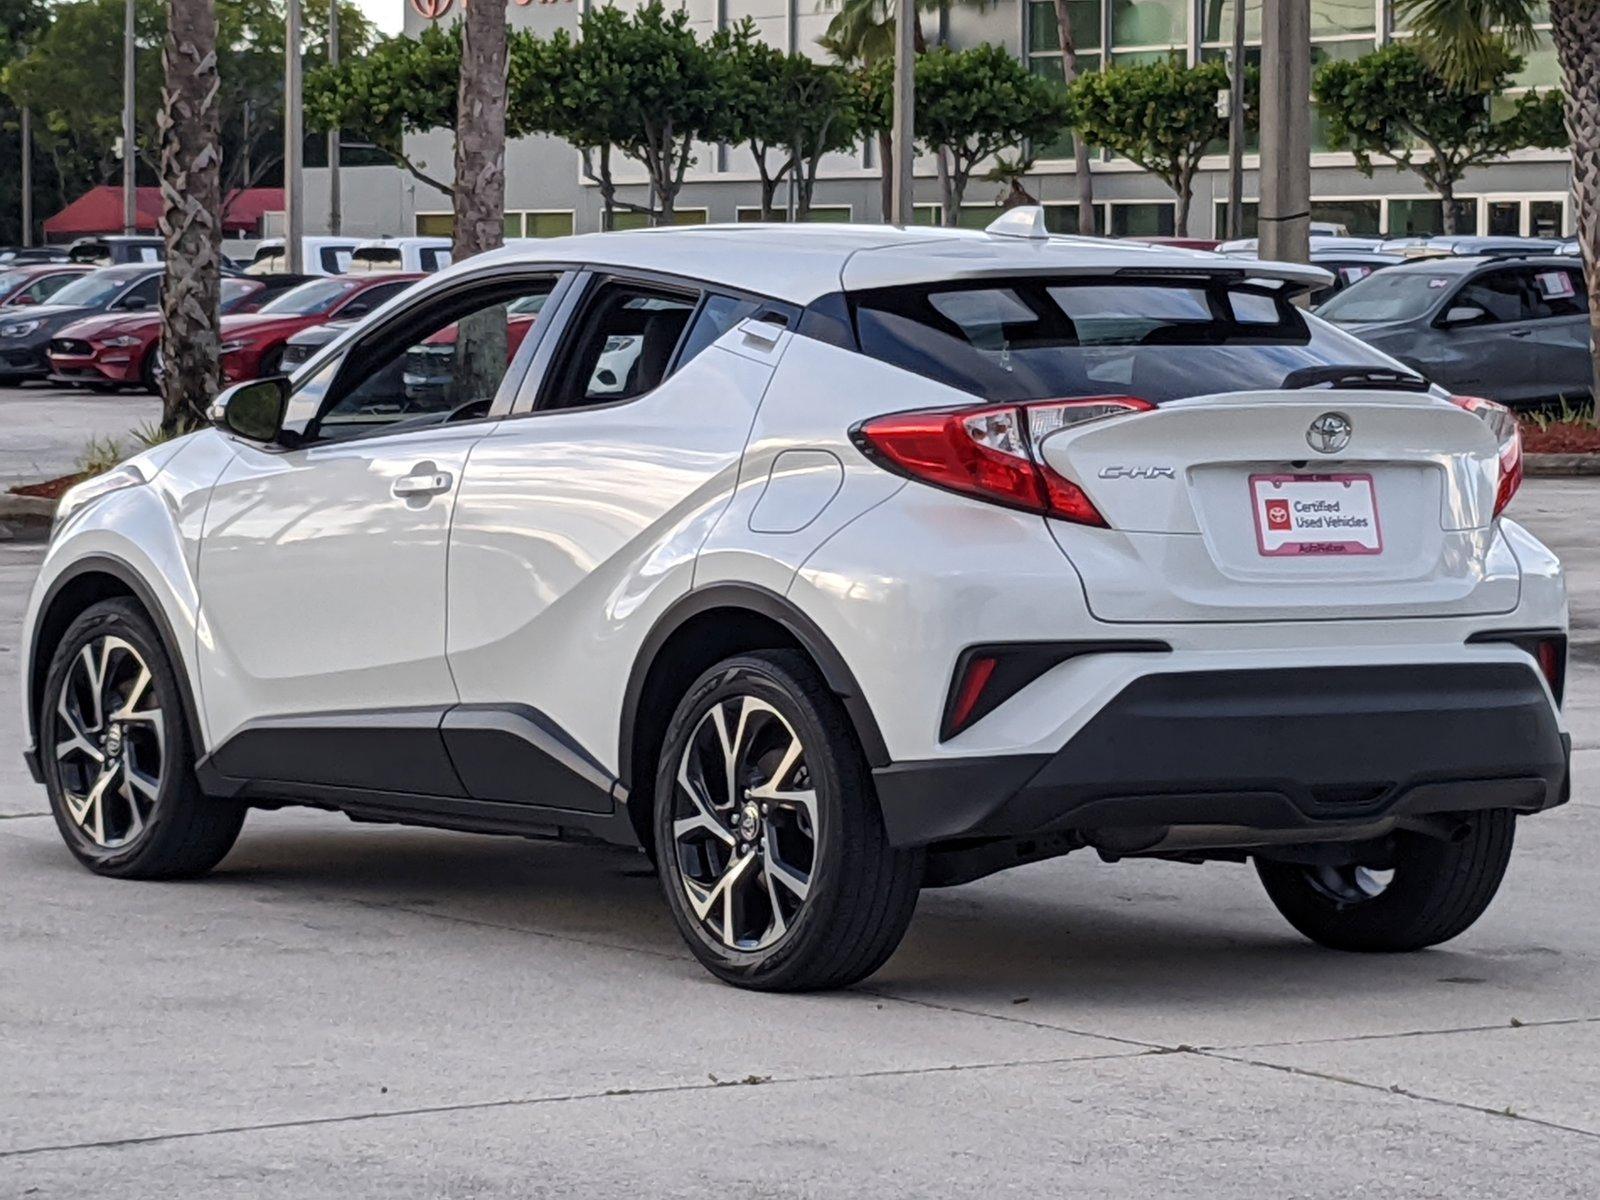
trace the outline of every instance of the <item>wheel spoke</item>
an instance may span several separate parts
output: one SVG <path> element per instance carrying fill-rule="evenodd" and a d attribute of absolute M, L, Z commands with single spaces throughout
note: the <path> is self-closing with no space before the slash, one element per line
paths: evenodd
<path fill-rule="evenodd" d="M 69 796 L 69 809 L 78 823 L 95 843 L 102 845 L 106 842 L 105 825 L 104 794 L 119 774 L 114 770 L 102 771 L 88 794 L 79 805 L 72 804 Z"/>
<path fill-rule="evenodd" d="M 105 719 L 103 700 L 104 669 L 106 660 L 109 656 L 109 643 L 104 639 L 98 643 L 102 651 L 98 663 L 93 652 L 96 643 L 86 644 L 82 649 L 79 656 L 94 708 L 94 728 L 98 730 L 104 727 Z"/>
<path fill-rule="evenodd" d="M 754 859 L 750 856 L 740 856 L 735 858 L 713 886 L 706 889 L 686 878 L 687 889 L 691 904 L 698 918 L 705 920 L 719 903 L 724 903 L 728 892 L 749 868 Z"/>
<path fill-rule="evenodd" d="M 776 856 L 773 850 L 773 843 L 769 825 L 768 840 L 768 852 L 766 858 L 766 871 L 770 879 L 781 885 L 798 901 L 802 902 L 809 896 L 810 878 L 809 873 L 803 873 L 789 866 Z"/>
<path fill-rule="evenodd" d="M 75 752 L 80 752 L 97 763 L 104 763 L 104 755 L 99 748 L 90 741 L 78 718 L 68 709 L 67 696 L 65 691 L 56 710 L 70 732 L 70 736 L 57 742 L 56 753 L 58 761 Z"/>
<path fill-rule="evenodd" d="M 787 930 L 787 922 L 784 916 L 775 881 L 774 864 L 770 858 L 770 849 L 768 859 L 763 868 L 762 875 L 767 894 L 772 915 L 772 923 L 763 940 L 780 938 Z"/>
<path fill-rule="evenodd" d="M 799 739 L 784 721 L 779 720 L 790 740 L 779 763 L 766 782 L 750 790 L 750 795 L 755 798 L 771 800 L 778 797 L 782 785 L 793 772 L 803 753 L 803 748 Z"/>
<path fill-rule="evenodd" d="M 151 804 L 155 803 L 159 790 L 159 778 L 147 774 L 137 769 L 130 760 L 125 758 L 123 767 L 126 778 L 127 794 L 130 802 L 134 802 L 133 792 L 139 792 Z"/>
<path fill-rule="evenodd" d="M 678 785 L 694 804 L 695 812 L 689 817 L 674 821 L 674 836 L 678 841 L 697 829 L 703 829 L 717 837 L 730 846 L 734 845 L 735 837 L 716 816 L 709 798 L 705 795 L 703 783 L 690 777 L 688 760 L 686 756 L 678 771 Z"/>
<path fill-rule="evenodd" d="M 128 804 L 129 824 L 122 834 L 121 841 L 132 841 L 144 828 L 144 817 L 135 794 L 135 789 L 145 791 L 153 805 L 155 789 L 151 781 L 136 774 L 130 762 L 124 760 L 121 771 L 122 781 L 119 792 Z"/>

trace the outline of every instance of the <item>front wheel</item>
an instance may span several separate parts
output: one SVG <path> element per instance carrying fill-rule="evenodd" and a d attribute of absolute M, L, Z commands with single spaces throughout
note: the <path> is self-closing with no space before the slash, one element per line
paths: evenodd
<path fill-rule="evenodd" d="M 203 795 L 195 778 L 193 742 L 174 669 L 149 618 L 135 601 L 119 598 L 95 603 L 72 622 L 56 648 L 47 677 L 39 723 L 41 756 L 52 811 L 66 845 L 83 864 L 98 874 L 127 878 L 181 878 L 201 875 L 220 862 L 234 843 L 246 814 L 244 805 Z"/>
<path fill-rule="evenodd" d="M 922 853 L 895 849 L 888 842 L 866 762 L 837 700 L 808 659 L 794 651 L 764 651 L 725 660 L 702 676 L 679 704 L 666 736 L 656 782 L 654 828 L 660 879 L 675 922 L 699 961 L 721 980 L 746 988 L 774 991 L 817 990 L 847 986 L 875 972 L 897 947 L 913 914 L 922 875 Z"/>
<path fill-rule="evenodd" d="M 1506 869 L 1512 847 L 1515 815 L 1507 810 L 1490 810 L 1465 818 L 1465 833 L 1451 842 L 1407 832 L 1396 834 L 1392 854 L 1384 861 L 1366 865 L 1316 866 L 1256 860 L 1257 871 L 1270 899 L 1293 927 L 1312 941 L 1331 948 L 1359 952 L 1411 952 L 1441 943 L 1465 931 L 1481 916 L 1495 896 Z"/>

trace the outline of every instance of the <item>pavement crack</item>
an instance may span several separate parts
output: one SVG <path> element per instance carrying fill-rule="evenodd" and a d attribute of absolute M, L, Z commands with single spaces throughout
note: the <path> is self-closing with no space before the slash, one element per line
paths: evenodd
<path fill-rule="evenodd" d="M 1302 1047 L 1336 1044 L 1392 1040 L 1470 1033 L 1477 1033 L 1560 1027 L 1600 1022 L 1600 1015 L 1539 1020 L 1524 1020 L 1512 1018 L 1500 1023 L 1433 1029 L 1423 1029 L 1265 1042 L 1232 1044 L 1200 1047 L 1206 1052 L 1224 1052 Z"/>
<path fill-rule="evenodd" d="M 1190 1049 L 1190 1047 L 1093 1032 L 1037 1020 L 904 996 L 868 988 L 857 987 L 851 990 L 857 993 L 913 1006 L 959 1015 L 981 1018 L 1042 1030 L 1110 1042 L 1154 1053 L 1170 1053 Z"/>
<path fill-rule="evenodd" d="M 6 813 L 0 813 L 0 821 L 44 817 L 51 816 L 49 810 L 34 812 Z"/>
<path fill-rule="evenodd" d="M 1600 1140 L 1600 1131 L 1593 1130 L 1519 1113 L 1509 1107 L 1498 1109 L 1488 1106 L 1415 1091 L 1398 1085 L 1384 1085 L 1346 1076 L 1213 1050 L 1192 1049 L 1188 1052 L 1195 1056 L 1268 1070 L 1297 1077 L 1338 1084 L 1371 1092 L 1394 1095 L 1427 1104 L 1509 1120 L 1513 1120 L 1556 1131 L 1575 1134 L 1586 1138 Z"/>
<path fill-rule="evenodd" d="M 845 1072 L 809 1073 L 783 1077 L 752 1075 L 735 1079 L 719 1079 L 710 1074 L 704 1082 L 609 1088 L 566 1093 L 389 1109 L 370 1110 L 326 1116 L 220 1126 L 145 1135 L 0 1149 L 0 1160 L 88 1150 L 126 1148 L 238 1134 L 259 1133 L 405 1118 L 531 1107 L 598 1100 L 685 1094 L 736 1087 L 775 1087 L 1040 1067 L 1046 1067 L 1138 1057 L 1135 1053 L 1108 1053 L 1031 1059 L 1017 1059 Z"/>

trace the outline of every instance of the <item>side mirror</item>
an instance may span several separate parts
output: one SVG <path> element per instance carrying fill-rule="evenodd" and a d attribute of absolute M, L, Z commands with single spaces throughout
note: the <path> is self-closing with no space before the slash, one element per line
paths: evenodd
<path fill-rule="evenodd" d="M 1439 323 L 1442 328 L 1449 328 L 1472 324 L 1487 318 L 1489 314 L 1481 306 L 1470 304 L 1450 306 Z"/>
<path fill-rule="evenodd" d="M 25 294 L 16 297 L 6 302 L 7 306 L 18 306 L 16 307 L 29 306 L 39 302 L 32 297 Z"/>
<path fill-rule="evenodd" d="M 276 440 L 281 429 L 289 397 L 289 379 L 285 376 L 274 376 L 236 384 L 222 391 L 213 403 L 209 414 L 214 425 L 224 431 L 251 441 L 269 443 Z"/>
<path fill-rule="evenodd" d="M 151 307 L 150 301 L 144 297 L 134 296 L 121 301 L 118 307 L 126 311 L 141 311 Z"/>

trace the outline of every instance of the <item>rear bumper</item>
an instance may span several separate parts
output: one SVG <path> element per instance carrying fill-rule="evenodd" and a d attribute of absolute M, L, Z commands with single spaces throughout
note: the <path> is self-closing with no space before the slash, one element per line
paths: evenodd
<path fill-rule="evenodd" d="M 1056 754 L 949 759 L 888 765 L 874 772 L 889 837 L 898 846 L 1072 832 L 1089 844 L 1130 852 L 1178 844 L 1245 847 L 1289 840 L 1318 841 L 1365 836 L 1406 817 L 1494 808 L 1535 813 L 1569 798 L 1570 741 L 1560 731 L 1548 692 L 1532 667 L 1508 662 L 1269 669 L 1150 674 L 1132 681 Z"/>

